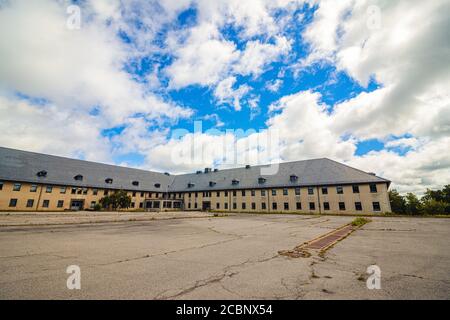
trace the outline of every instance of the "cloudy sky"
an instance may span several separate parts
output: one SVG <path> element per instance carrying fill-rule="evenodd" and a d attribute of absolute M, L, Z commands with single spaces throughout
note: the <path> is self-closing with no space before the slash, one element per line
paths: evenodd
<path fill-rule="evenodd" d="M 284 161 L 328 157 L 393 180 L 393 186 L 402 192 L 421 192 L 426 188 L 438 188 L 450 182 L 450 1 L 379 1 L 375 1 L 204 0 L 128 1 L 0 0 L 0 145 L 15 148 L 83 159 L 172 172 L 189 172 L 207 166 L 230 166 L 220 151 L 224 145 L 234 146 L 238 157 L 244 157 L 246 162 Z M 202 149 L 199 161 L 179 161 L 173 156 L 186 150 Z M 276 155 L 268 153 L 266 135 L 276 131 L 278 151 Z M 77 5 L 80 13 L 80 26 L 77 17 L 73 5 Z"/>

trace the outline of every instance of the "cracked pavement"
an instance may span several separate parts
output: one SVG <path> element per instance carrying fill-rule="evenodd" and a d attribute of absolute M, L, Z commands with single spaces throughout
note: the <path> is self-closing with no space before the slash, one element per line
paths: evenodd
<path fill-rule="evenodd" d="M 233 216 L 69 225 L 0 227 L 0 299 L 433 299 L 450 299 L 450 219 L 378 217 L 337 244 L 321 256 L 314 252 L 309 258 L 292 258 L 278 255 L 278 251 L 289 249 L 350 222 L 354 218 L 341 216 L 316 216 L 272 214 L 268 215 L 237 214 Z M 366 268 L 374 263 L 381 268 L 381 290 L 368 290 L 366 286 Z M 66 268 L 75 264 L 81 267 L 81 290 L 68 290 Z"/>

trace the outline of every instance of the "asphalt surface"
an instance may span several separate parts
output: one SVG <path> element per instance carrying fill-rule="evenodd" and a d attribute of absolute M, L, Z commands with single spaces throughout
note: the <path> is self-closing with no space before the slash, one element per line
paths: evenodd
<path fill-rule="evenodd" d="M 450 219 L 379 217 L 336 244 L 322 256 L 312 250 L 310 257 L 293 258 L 279 255 L 278 251 L 292 248 L 350 222 L 353 217 L 239 214 L 234 216 L 189 218 L 179 219 L 48 226 L 5 226 L 0 228 L 0 299 L 450 299 Z M 66 268 L 70 265 L 79 265 L 81 272 L 81 290 L 69 290 L 66 285 L 67 277 Z M 381 270 L 381 289 L 369 290 L 366 285 L 367 269 L 371 265 L 377 265 Z"/>

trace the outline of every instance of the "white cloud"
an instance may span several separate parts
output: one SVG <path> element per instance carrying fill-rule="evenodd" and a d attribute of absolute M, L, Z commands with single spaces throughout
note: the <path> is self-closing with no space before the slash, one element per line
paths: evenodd
<path fill-rule="evenodd" d="M 229 104 L 233 106 L 236 111 L 241 110 L 241 104 L 240 100 L 252 89 L 247 85 L 240 85 L 237 89 L 233 89 L 233 87 L 236 82 L 236 77 L 228 77 L 220 82 L 217 86 L 214 92 L 214 96 L 218 99 L 219 104 Z"/>
<path fill-rule="evenodd" d="M 277 92 L 283 83 L 283 80 L 279 79 L 276 79 L 272 81 L 268 81 L 266 84 L 266 88 L 270 91 L 273 92 Z"/>

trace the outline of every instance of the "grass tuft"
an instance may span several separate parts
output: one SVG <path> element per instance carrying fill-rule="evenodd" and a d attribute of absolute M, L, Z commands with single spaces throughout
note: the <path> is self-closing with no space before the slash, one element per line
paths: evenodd
<path fill-rule="evenodd" d="M 360 227 L 366 224 L 367 223 L 371 222 L 371 220 L 364 217 L 358 217 L 356 218 L 351 222 L 352 226 L 359 227 Z"/>

